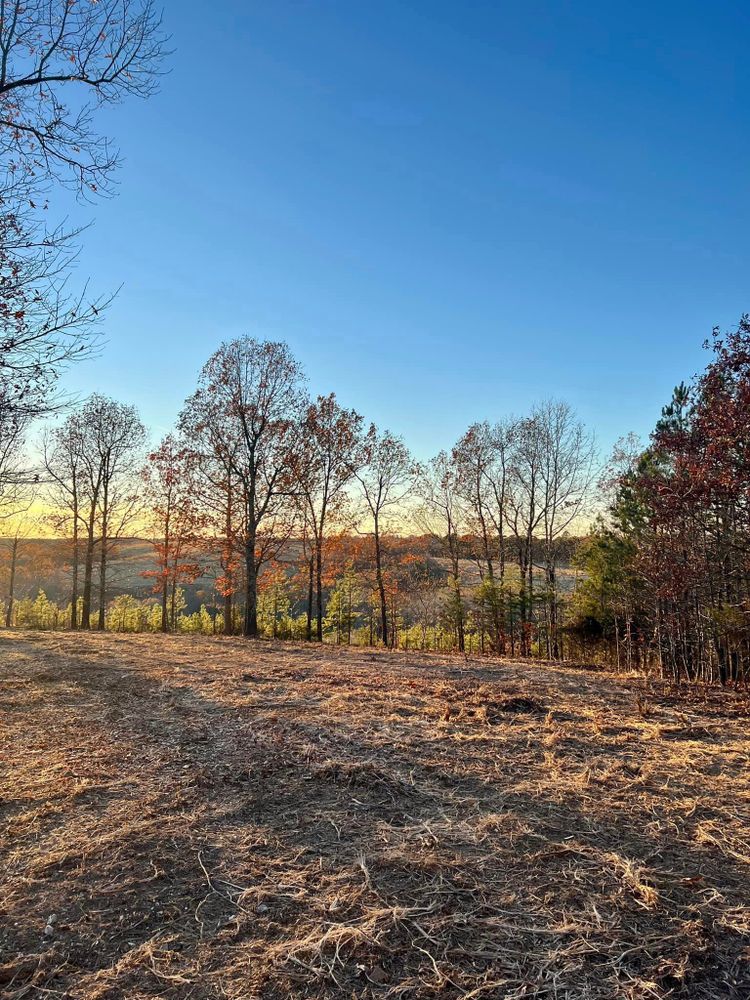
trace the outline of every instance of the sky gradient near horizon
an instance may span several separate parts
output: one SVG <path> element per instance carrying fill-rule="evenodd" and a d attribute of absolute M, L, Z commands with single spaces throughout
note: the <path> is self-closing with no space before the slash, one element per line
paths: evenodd
<path fill-rule="evenodd" d="M 170 429 L 201 365 L 222 340 L 244 333 L 287 341 L 306 367 L 312 393 L 335 391 L 342 402 L 403 436 L 420 459 L 451 445 L 471 421 L 522 412 L 542 397 L 566 398 L 595 431 L 604 450 L 630 430 L 646 436 L 675 383 L 704 366 L 702 343 L 714 325 L 731 326 L 750 305 L 750 254 L 742 242 L 750 216 L 750 68 L 746 57 L 750 8 L 740 3 L 599 4 L 579 2 L 382 2 L 290 0 L 268 2 L 165 0 L 165 20 L 175 48 L 158 97 L 108 110 L 100 126 L 115 137 L 124 155 L 117 198 L 72 213 L 95 223 L 85 236 L 77 274 L 101 292 L 123 286 L 107 318 L 104 353 L 72 370 L 65 384 L 80 395 L 99 390 L 136 404 L 157 438 Z"/>

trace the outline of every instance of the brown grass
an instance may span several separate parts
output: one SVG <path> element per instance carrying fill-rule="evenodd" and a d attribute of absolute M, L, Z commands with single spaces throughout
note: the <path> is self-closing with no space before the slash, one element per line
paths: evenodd
<path fill-rule="evenodd" d="M 0 874 L 0 995 L 9 998 L 231 998 L 446 998 L 587 1000 L 750 997 L 750 839 L 749 724 L 738 697 L 682 703 L 669 693 L 606 675 L 541 666 L 219 639 L 15 634 L 0 639 Z"/>

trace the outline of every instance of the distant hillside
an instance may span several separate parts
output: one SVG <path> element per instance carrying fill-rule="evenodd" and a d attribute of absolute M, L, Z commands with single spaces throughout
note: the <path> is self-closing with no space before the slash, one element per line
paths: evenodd
<path fill-rule="evenodd" d="M 70 588 L 71 543 L 69 539 L 21 539 L 19 543 L 15 587 L 16 598 L 34 597 L 41 588 L 54 601 L 61 603 L 68 601 Z M 127 592 L 142 599 L 152 594 L 152 581 L 143 575 L 156 568 L 152 543 L 143 538 L 125 538 L 114 543 L 108 561 L 108 599 Z M 390 544 L 396 558 L 422 564 L 426 572 L 437 578 L 446 576 L 450 570 L 438 540 L 423 536 L 391 538 Z M 202 603 L 213 605 L 216 600 L 214 581 L 221 573 L 218 555 L 203 550 L 195 556 L 204 571 L 199 579 L 185 588 L 189 611 L 196 610 Z M 570 567 L 578 539 L 568 539 L 564 545 L 560 562 L 559 582 L 562 589 L 572 589 L 575 573 Z M 467 557 L 462 562 L 462 579 L 467 587 L 472 587 L 480 581 L 479 569 L 472 552 L 473 544 L 470 538 L 464 541 Z M 11 540 L 0 538 L 0 600 L 4 599 L 8 586 Z M 291 570 L 301 558 L 301 542 L 292 539 L 286 546 L 280 562 L 287 564 Z M 517 575 L 512 547 L 506 558 L 510 580 Z M 361 545 L 361 538 L 352 543 Z"/>
<path fill-rule="evenodd" d="M 71 542 L 66 539 L 21 539 L 19 543 L 15 591 L 18 598 L 34 596 L 41 588 L 54 601 L 63 602 L 69 599 L 71 579 Z M 153 545 L 147 539 L 127 538 L 114 542 L 108 558 L 108 595 L 110 599 L 120 594 L 128 593 L 138 597 L 147 597 L 152 591 L 153 583 L 143 575 L 156 568 Z M 200 553 L 200 564 L 205 567 L 205 575 L 188 588 L 190 603 L 213 602 L 213 582 L 217 574 L 218 560 L 209 553 Z M 0 597 L 4 597 L 7 590 L 11 542 L 7 539 L 0 539 Z"/>

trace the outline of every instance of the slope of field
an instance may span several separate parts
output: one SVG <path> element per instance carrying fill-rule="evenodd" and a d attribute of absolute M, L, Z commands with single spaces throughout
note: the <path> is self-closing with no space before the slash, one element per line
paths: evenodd
<path fill-rule="evenodd" d="M 0 791 L 0 994 L 9 998 L 342 998 L 644 998 L 689 997 L 698 1000 L 750 996 L 750 802 L 748 722 L 740 698 L 682 704 L 605 675 L 548 667 L 221 639 L 7 634 L 0 638 Z"/>

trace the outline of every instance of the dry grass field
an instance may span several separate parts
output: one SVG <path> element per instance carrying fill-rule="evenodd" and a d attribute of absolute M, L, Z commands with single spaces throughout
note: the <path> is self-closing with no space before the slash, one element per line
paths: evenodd
<path fill-rule="evenodd" d="M 212 639 L 149 636 L 6 634 L 0 638 L 0 995 L 7 998 L 196 998 L 242 1000 L 296 998 L 542 998 L 578 1000 L 750 997 L 750 722 L 741 696 L 708 694 L 684 702 L 632 679 L 559 667 Z"/>

